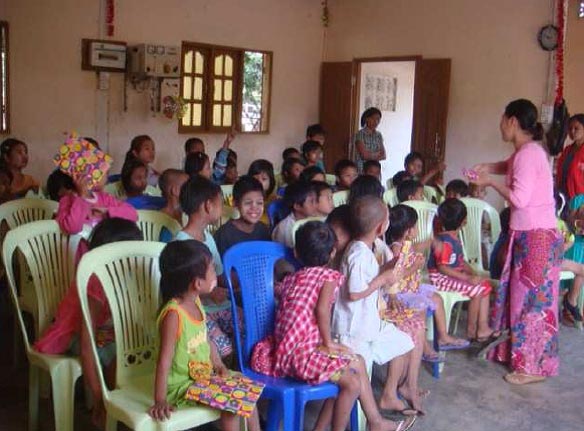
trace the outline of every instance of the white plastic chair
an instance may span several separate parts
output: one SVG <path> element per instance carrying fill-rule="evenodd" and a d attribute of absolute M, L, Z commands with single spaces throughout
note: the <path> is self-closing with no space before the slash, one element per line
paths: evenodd
<path fill-rule="evenodd" d="M 325 174 L 326 181 L 329 185 L 334 186 L 336 185 L 336 175 L 332 174 Z"/>
<path fill-rule="evenodd" d="M 425 198 L 427 202 L 439 204 L 441 200 L 435 188 L 430 186 L 424 186 L 423 189 L 423 193 Z"/>
<path fill-rule="evenodd" d="M 35 333 L 38 337 L 49 325 L 54 317 L 60 303 L 74 278 L 75 268 L 75 258 L 80 238 L 76 235 L 69 236 L 61 232 L 57 222 L 51 220 L 34 222 L 12 229 L 7 233 L 3 246 L 3 260 L 6 270 L 10 292 L 15 307 L 17 321 L 20 328 L 29 362 L 29 430 L 38 430 L 38 409 L 40 378 L 40 370 L 46 370 L 51 376 L 55 426 L 55 430 L 74 431 L 74 384 L 82 372 L 78 358 L 56 355 L 41 354 L 32 348 L 24 322 L 17 292 L 15 276 L 12 263 L 15 253 L 19 251 L 30 271 L 36 306 L 35 319 Z"/>
<path fill-rule="evenodd" d="M 399 201 L 397 197 L 397 190 L 394 188 L 389 188 L 388 190 L 384 192 L 383 197 L 383 201 L 388 205 L 392 207 L 398 205 Z"/>
<path fill-rule="evenodd" d="M 116 431 L 118 421 L 135 431 L 176 430 L 188 429 L 217 420 L 220 414 L 215 410 L 197 405 L 172 412 L 171 418 L 163 422 L 157 422 L 148 415 L 147 410 L 153 403 L 153 389 L 157 356 L 158 332 L 156 320 L 160 302 L 159 284 L 160 280 L 159 256 L 165 244 L 155 242 L 127 241 L 102 246 L 90 251 L 81 259 L 77 274 L 77 283 L 84 322 L 90 334 L 90 339 L 95 340 L 87 296 L 87 286 L 91 275 L 95 274 L 103 288 L 110 307 L 115 334 L 116 358 L 116 389 L 110 391 L 105 383 L 102 367 L 96 367 L 103 394 L 103 400 L 107 414 L 106 431 Z M 99 363 L 95 341 L 91 342 L 95 363 Z"/>
<path fill-rule="evenodd" d="M 103 189 L 107 193 L 121 200 L 125 200 L 127 196 L 123 187 L 121 180 L 106 184 Z M 148 185 L 143 193 L 147 195 L 159 197 L 161 196 L 161 192 L 159 188 L 154 186 Z"/>
<path fill-rule="evenodd" d="M 437 205 L 423 201 L 416 201 L 410 200 L 402 203 L 415 209 L 418 215 L 418 221 L 417 225 L 418 229 L 418 236 L 414 239 L 414 243 L 419 243 L 427 240 L 433 238 L 433 221 L 438 209 Z"/>
<path fill-rule="evenodd" d="M 342 191 L 338 191 L 333 194 L 333 204 L 335 208 L 337 207 L 348 203 L 349 192 L 348 190 L 344 190 Z"/>
<path fill-rule="evenodd" d="M 221 189 L 223 202 L 224 205 L 231 206 L 233 205 L 233 185 L 220 185 Z"/>
<path fill-rule="evenodd" d="M 166 214 L 159 211 L 149 210 L 138 210 L 138 219 L 137 224 L 144 236 L 144 241 L 160 241 L 160 237 L 163 229 L 166 228 L 171 234 L 173 238 L 181 229 L 181 225 L 174 219 Z"/>

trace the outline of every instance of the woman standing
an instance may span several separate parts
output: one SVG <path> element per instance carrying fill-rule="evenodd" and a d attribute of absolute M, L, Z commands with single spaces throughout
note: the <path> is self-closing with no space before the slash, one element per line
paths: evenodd
<path fill-rule="evenodd" d="M 359 173 L 363 173 L 363 163 L 368 160 L 382 161 L 386 159 L 386 154 L 381 133 L 376 130 L 380 122 L 382 114 L 379 109 L 372 107 L 363 112 L 360 122 L 362 129 L 358 131 L 354 138 L 355 150 L 355 159 Z"/>
<path fill-rule="evenodd" d="M 573 143 L 564 149 L 557 162 L 557 186 L 560 191 L 566 194 L 569 199 L 573 199 L 577 194 L 584 194 L 584 114 L 576 114 L 569 119 L 569 135 Z"/>
<path fill-rule="evenodd" d="M 543 134 L 536 107 L 528 100 L 520 99 L 512 102 L 507 106 L 501 120 L 500 129 L 504 141 L 513 143 L 515 152 L 505 161 L 474 166 L 479 176 L 473 182 L 480 186 L 491 186 L 508 201 L 511 209 L 509 248 L 491 316 L 491 327 L 497 330 L 510 329 L 510 342 L 499 344 L 492 354 L 492 359 L 507 363 L 512 370 L 504 377 L 508 383 L 520 385 L 542 381 L 549 376 L 557 375 L 559 363 L 558 350 L 558 302 L 559 279 L 563 242 L 557 228 L 553 190 L 553 179 L 547 152 L 540 142 Z M 489 174 L 507 175 L 504 184 L 493 181 Z"/>

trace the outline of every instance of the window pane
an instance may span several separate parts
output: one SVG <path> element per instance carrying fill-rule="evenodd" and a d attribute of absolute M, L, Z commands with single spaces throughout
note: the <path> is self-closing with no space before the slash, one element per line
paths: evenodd
<path fill-rule="evenodd" d="M 220 55 L 215 58 L 215 62 L 214 73 L 219 76 L 223 75 L 223 55 Z"/>
<path fill-rule="evenodd" d="M 264 93 L 264 80 L 267 68 L 264 67 L 265 54 L 260 52 L 246 51 L 244 54 L 243 95 L 241 115 L 241 127 L 243 132 L 253 132 L 264 131 L 268 127 L 262 127 L 262 114 L 265 100 Z"/>
<path fill-rule="evenodd" d="M 202 124 L 202 108 L 201 104 L 193 104 L 193 116 L 192 114 L 193 120 L 193 125 L 196 126 L 201 126 Z"/>
<path fill-rule="evenodd" d="M 231 56 L 226 55 L 225 58 L 225 71 L 224 75 L 227 76 L 232 76 L 233 74 L 233 60 Z"/>
<path fill-rule="evenodd" d="M 203 74 L 204 63 L 204 59 L 203 55 L 199 52 L 197 51 L 195 54 L 195 73 L 199 74 Z"/>
<path fill-rule="evenodd" d="M 221 114 L 221 105 L 219 104 L 215 104 L 213 107 L 213 122 L 212 120 L 213 126 L 221 126 L 221 119 L 222 121 Z"/>
<path fill-rule="evenodd" d="M 214 82 L 214 100 L 217 101 L 221 101 L 222 99 L 222 80 L 218 79 L 215 79 Z"/>
<path fill-rule="evenodd" d="M 224 100 L 227 101 L 231 101 L 232 99 L 232 92 L 233 90 L 232 85 L 233 85 L 231 80 L 225 80 L 224 83 Z"/>
<path fill-rule="evenodd" d="M 202 100 L 202 93 L 203 79 L 199 77 L 196 77 L 195 80 L 194 92 L 193 99 L 196 100 Z"/>
<path fill-rule="evenodd" d="M 230 127 L 232 122 L 232 109 L 231 105 L 224 105 L 223 108 L 223 126 L 228 127 Z"/>
<path fill-rule="evenodd" d="M 190 126 L 191 124 L 191 104 L 187 102 L 186 107 L 185 114 L 181 120 L 182 125 L 186 126 Z"/>
<path fill-rule="evenodd" d="M 183 69 L 184 73 L 188 74 L 192 73 L 192 71 L 193 51 L 191 50 L 185 54 L 184 58 Z"/>
<path fill-rule="evenodd" d="M 190 77 L 185 77 L 187 76 L 183 77 L 183 98 L 186 99 L 191 99 L 192 91 L 192 78 Z"/>

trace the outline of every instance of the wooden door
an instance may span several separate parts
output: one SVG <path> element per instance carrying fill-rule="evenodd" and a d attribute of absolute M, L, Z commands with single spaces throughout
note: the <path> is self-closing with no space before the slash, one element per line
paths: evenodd
<path fill-rule="evenodd" d="M 451 59 L 421 59 L 416 66 L 412 144 L 412 149 L 419 152 L 424 156 L 426 169 L 436 165 L 440 161 L 444 161 L 445 153 L 450 77 Z"/>
<path fill-rule="evenodd" d="M 320 123 L 326 131 L 326 139 L 324 153 L 324 160 L 327 172 L 332 173 L 336 162 L 341 159 L 348 157 L 348 147 L 352 134 L 352 94 L 354 83 L 352 62 L 326 62 L 322 64 L 321 77 L 320 106 Z"/>

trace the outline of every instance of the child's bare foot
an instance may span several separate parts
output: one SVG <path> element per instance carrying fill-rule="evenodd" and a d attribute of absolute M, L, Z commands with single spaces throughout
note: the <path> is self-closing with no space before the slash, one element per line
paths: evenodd
<path fill-rule="evenodd" d="M 414 409 L 409 407 L 406 402 L 397 398 L 386 398 L 382 397 L 379 401 L 379 409 L 382 415 L 382 416 L 386 416 L 384 412 L 400 413 L 406 416 L 416 415 L 418 412 Z"/>
<path fill-rule="evenodd" d="M 420 415 L 424 415 L 422 408 L 422 404 L 421 400 L 426 397 L 429 393 L 429 391 L 423 391 L 419 389 L 412 390 L 411 388 L 407 387 L 400 387 L 398 390 L 399 394 L 412 406 L 412 408 L 416 410 Z"/>

